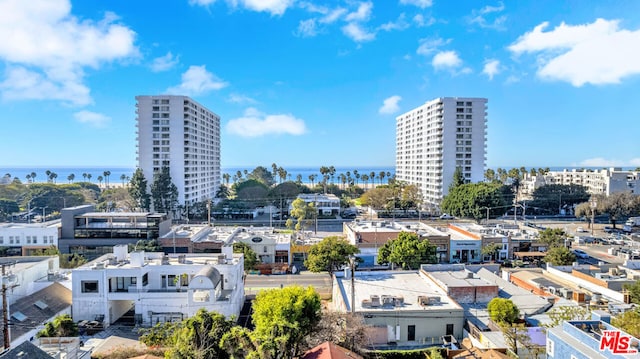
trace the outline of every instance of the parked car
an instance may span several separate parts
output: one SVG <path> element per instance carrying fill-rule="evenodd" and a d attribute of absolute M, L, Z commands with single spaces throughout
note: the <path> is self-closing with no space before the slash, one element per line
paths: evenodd
<path fill-rule="evenodd" d="M 455 217 L 449 214 L 445 213 L 443 214 L 438 218 L 442 219 L 449 220 L 456 218 Z"/>
<path fill-rule="evenodd" d="M 585 233 L 588 231 L 586 230 L 582 227 L 577 227 L 576 232 L 581 233 Z"/>
<path fill-rule="evenodd" d="M 578 258 L 584 259 L 588 259 L 590 257 L 585 251 L 578 249 L 573 250 L 573 252 L 576 256 Z"/>

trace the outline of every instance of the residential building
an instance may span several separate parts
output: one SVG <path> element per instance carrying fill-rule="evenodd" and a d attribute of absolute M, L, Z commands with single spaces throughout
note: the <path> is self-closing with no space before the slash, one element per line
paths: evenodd
<path fill-rule="evenodd" d="M 227 317 L 238 316 L 244 301 L 244 287 L 243 283 L 244 267 L 242 254 L 233 254 L 231 247 L 225 247 L 222 254 L 184 254 L 167 256 L 163 253 L 148 253 L 141 251 L 128 253 L 126 244 L 113 247 L 113 254 L 107 254 L 72 271 L 73 293 L 73 317 L 75 321 L 92 320 L 98 316 L 104 316 L 104 325 L 109 325 L 128 313 L 139 324 L 150 325 L 162 322 L 179 321 L 192 316 L 201 308 L 221 313 Z"/>
<path fill-rule="evenodd" d="M 396 179 L 419 187 L 422 193 L 425 207 L 435 211 L 448 191 L 456 168 L 460 168 L 466 182 L 477 182 L 483 180 L 486 158 L 487 98 L 470 98 L 444 97 L 432 100 L 397 117 L 396 122 Z"/>
<path fill-rule="evenodd" d="M 16 256 L 4 258 L 0 262 L 5 266 L 6 282 L 7 286 L 11 288 L 7 293 L 7 301 L 10 307 L 17 301 L 51 284 L 51 282 L 47 281 L 50 277 L 55 277 L 59 272 L 59 256 L 55 255 L 53 256 Z M 42 282 L 43 278 L 46 281 Z"/>
<path fill-rule="evenodd" d="M 393 271 L 375 272 L 356 272 L 353 278 L 348 270 L 343 273 L 337 273 L 334 277 L 332 304 L 334 310 L 345 312 L 354 312 L 363 317 L 365 323 L 369 328 L 369 336 L 372 347 L 381 349 L 393 347 L 414 348 L 422 348 L 436 344 L 442 344 L 442 336 L 449 336 L 461 339 L 463 331 L 464 316 L 463 309 L 438 286 L 421 272 L 397 272 Z"/>
<path fill-rule="evenodd" d="M 61 236 L 58 242 L 58 247 L 62 253 L 74 253 L 79 254 L 90 260 L 94 259 L 106 253 L 111 253 L 114 245 L 125 244 L 135 244 L 141 240 L 157 239 L 170 231 L 171 221 L 165 213 L 139 212 L 95 212 L 95 205 L 82 205 L 77 207 L 64 208 L 61 212 L 62 221 Z"/>
<path fill-rule="evenodd" d="M 52 246 L 58 248 L 58 237 L 60 225 L 60 221 L 53 221 L 42 223 L 6 223 L 0 224 L 0 247 L 6 248 L 5 256 L 19 255 L 26 256 L 33 255 L 36 251 L 46 249 Z"/>
<path fill-rule="evenodd" d="M 524 178 L 521 182 L 520 193 L 524 198 L 530 198 L 535 190 L 541 186 L 554 184 L 569 185 L 580 185 L 586 187 L 588 193 L 609 195 L 613 193 L 624 192 L 639 193 L 640 189 L 640 171 L 631 171 L 613 168 L 595 170 L 587 169 L 577 169 L 557 171 L 551 171 L 544 174 L 526 174 Z"/>
<path fill-rule="evenodd" d="M 273 227 L 256 227 L 222 226 L 194 225 L 180 225 L 173 227 L 171 231 L 159 239 L 165 253 L 221 253 L 224 246 L 232 246 L 235 242 L 247 244 L 256 254 L 261 264 L 290 264 L 291 233 L 277 233 Z"/>
<path fill-rule="evenodd" d="M 220 185 L 221 174 L 220 169 L 220 117 L 192 99 L 185 96 L 159 95 L 155 96 L 136 96 L 137 129 L 136 133 L 138 166 L 143 172 L 149 184 L 153 181 L 154 174 L 158 172 L 164 167 L 168 167 L 173 182 L 178 190 L 178 203 L 187 206 L 193 203 L 213 198 Z"/>
<path fill-rule="evenodd" d="M 314 204 L 317 210 L 319 215 L 336 215 L 340 213 L 340 199 L 336 195 L 332 194 L 299 194 L 297 198 L 304 200 L 308 204 Z M 290 203 L 289 208 L 289 212 L 293 209 L 292 205 Z"/>
<path fill-rule="evenodd" d="M 547 358 L 570 359 L 590 359 L 639 358 L 638 347 L 640 340 L 610 324 L 610 314 L 600 311 L 593 311 L 591 320 L 564 321 L 559 327 L 550 328 L 547 332 Z"/>

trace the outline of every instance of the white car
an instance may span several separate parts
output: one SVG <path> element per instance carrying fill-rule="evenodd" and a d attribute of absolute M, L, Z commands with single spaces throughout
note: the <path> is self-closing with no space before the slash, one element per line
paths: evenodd
<path fill-rule="evenodd" d="M 588 231 L 586 230 L 582 227 L 577 227 L 576 232 L 580 233 L 584 233 Z"/>
<path fill-rule="evenodd" d="M 443 214 L 438 218 L 442 219 L 449 220 L 456 218 L 455 217 L 449 214 L 445 213 Z"/>

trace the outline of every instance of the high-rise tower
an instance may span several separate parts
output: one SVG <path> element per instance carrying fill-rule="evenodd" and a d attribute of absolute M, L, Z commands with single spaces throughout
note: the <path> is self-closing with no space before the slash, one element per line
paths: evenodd
<path fill-rule="evenodd" d="M 471 182 L 483 181 L 484 176 L 486 156 L 487 98 L 467 98 L 446 97 L 434 99 L 396 118 L 396 179 L 419 187 L 423 196 L 423 204 L 427 209 L 439 206 L 443 198 L 448 192 L 448 188 L 453 179 L 455 168 L 460 167 L 466 181 Z"/>
<path fill-rule="evenodd" d="M 215 197 L 215 192 L 220 185 L 220 117 L 187 96 L 159 95 L 157 96 L 136 96 L 137 130 L 137 166 L 142 169 L 149 184 L 153 181 L 154 173 L 158 172 L 164 167 L 168 167 L 173 182 L 178 189 L 178 204 L 188 205 Z"/>

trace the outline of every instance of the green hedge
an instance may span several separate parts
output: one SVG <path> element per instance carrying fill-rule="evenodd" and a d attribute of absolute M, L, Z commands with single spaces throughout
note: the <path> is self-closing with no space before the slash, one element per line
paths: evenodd
<path fill-rule="evenodd" d="M 366 353 L 366 357 L 370 358 L 385 359 L 420 359 L 441 358 L 439 357 L 446 358 L 446 351 L 441 348 L 426 348 L 428 349 L 406 350 L 373 351 Z M 440 356 L 431 354 L 436 351 Z"/>

